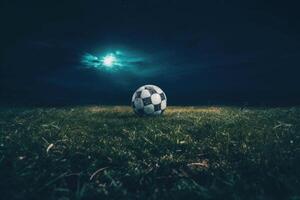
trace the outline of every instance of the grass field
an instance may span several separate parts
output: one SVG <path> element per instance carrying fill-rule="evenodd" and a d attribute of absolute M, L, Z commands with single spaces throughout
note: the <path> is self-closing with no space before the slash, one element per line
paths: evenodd
<path fill-rule="evenodd" d="M 0 199 L 129 199 L 291 199 L 295 200 L 300 198 L 300 108 L 256 108 L 240 109 L 236 107 L 169 107 L 162 117 L 136 117 L 129 107 L 103 107 L 91 106 L 86 107 L 16 109 L 0 108 Z"/>

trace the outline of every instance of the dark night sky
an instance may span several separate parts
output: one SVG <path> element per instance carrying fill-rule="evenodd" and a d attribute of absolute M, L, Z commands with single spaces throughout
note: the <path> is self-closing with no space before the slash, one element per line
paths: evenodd
<path fill-rule="evenodd" d="M 0 46 L 0 102 L 8 104 L 37 105 L 102 104 L 129 104 L 133 91 L 143 84 L 154 84 L 160 86 L 167 95 L 169 105 L 240 104 L 289 105 L 300 104 L 300 22 L 299 6 L 291 1 L 226 1 L 222 0 L 196 1 L 155 0 L 147 1 L 112 0 L 102 1 L 60 1 L 48 3 L 44 1 L 20 1 L 16 3 L 7 0 L 0 3 L 1 33 Z M 123 68 L 113 71 L 108 71 L 85 67 L 81 61 L 82 56 L 86 53 L 97 55 L 116 50 L 120 50 L 133 55 Z"/>

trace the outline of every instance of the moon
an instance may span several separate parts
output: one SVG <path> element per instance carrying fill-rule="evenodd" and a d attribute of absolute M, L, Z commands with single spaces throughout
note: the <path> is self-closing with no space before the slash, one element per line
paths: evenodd
<path fill-rule="evenodd" d="M 116 58 L 113 54 L 108 54 L 110 55 L 105 55 L 107 56 L 103 57 L 102 62 L 103 65 L 108 67 L 112 67 L 116 62 L 117 59 Z"/>

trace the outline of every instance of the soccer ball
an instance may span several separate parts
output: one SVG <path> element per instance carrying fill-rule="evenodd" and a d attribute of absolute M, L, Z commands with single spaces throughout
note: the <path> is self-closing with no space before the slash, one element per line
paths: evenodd
<path fill-rule="evenodd" d="M 136 90 L 132 98 L 132 106 L 135 113 L 139 115 L 159 115 L 163 113 L 166 108 L 167 104 L 167 99 L 165 93 L 158 87 L 154 85 L 144 85 Z"/>

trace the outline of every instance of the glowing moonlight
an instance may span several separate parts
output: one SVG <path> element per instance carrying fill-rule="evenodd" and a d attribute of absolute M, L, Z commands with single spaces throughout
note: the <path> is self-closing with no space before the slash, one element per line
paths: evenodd
<path fill-rule="evenodd" d="M 110 55 L 105 56 L 102 61 L 102 62 L 104 66 L 110 67 L 114 65 L 116 61 L 116 57 L 112 54 L 108 54 Z"/>

